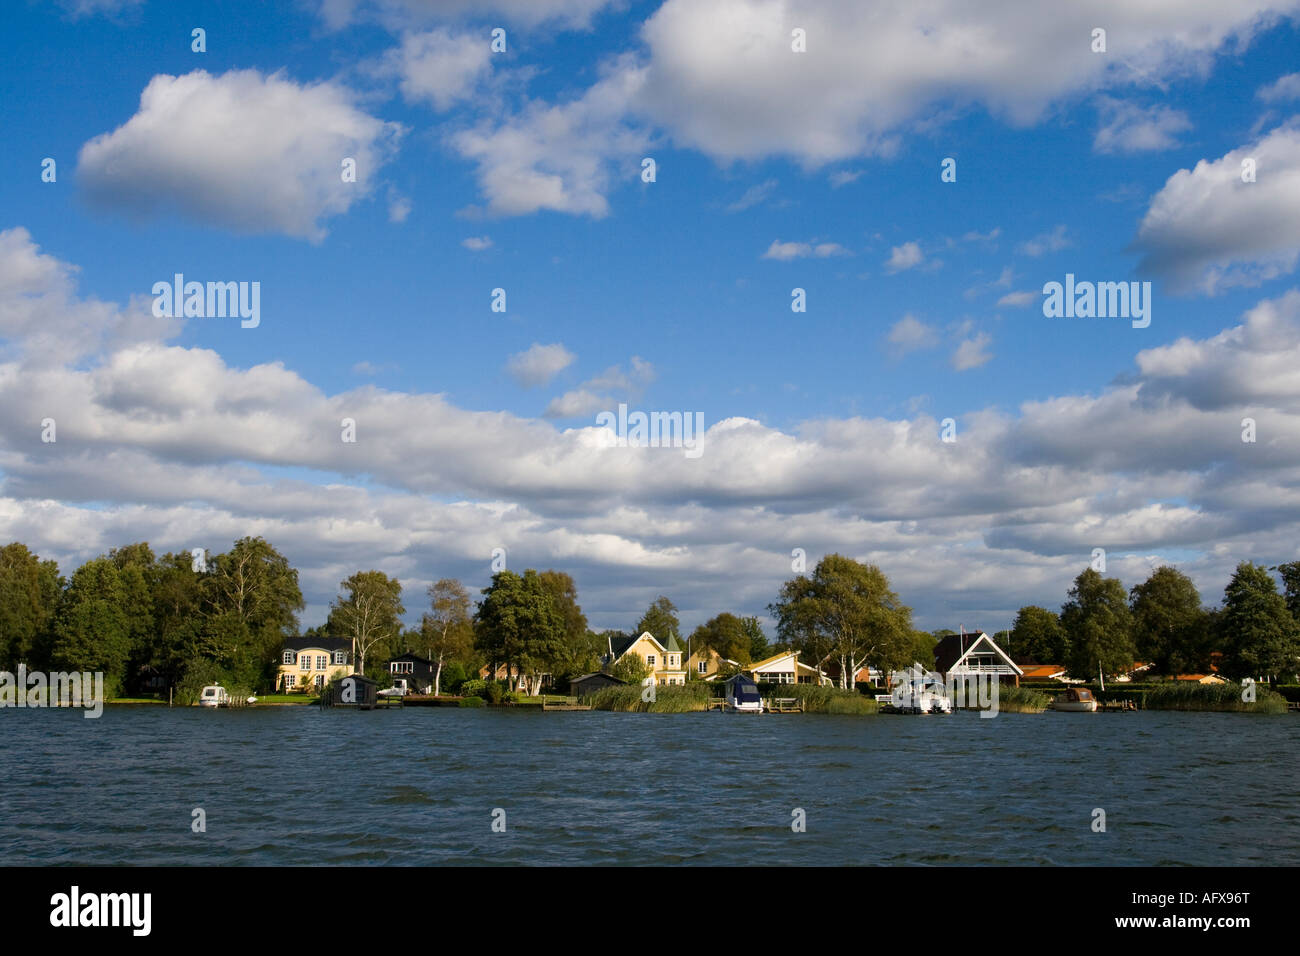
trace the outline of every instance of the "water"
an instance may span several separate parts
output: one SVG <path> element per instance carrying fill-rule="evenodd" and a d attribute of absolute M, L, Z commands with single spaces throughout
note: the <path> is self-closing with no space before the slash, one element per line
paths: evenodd
<path fill-rule="evenodd" d="M 7 864 L 781 864 L 1016 864 L 1295 865 L 1300 862 L 1300 771 L 1294 754 L 1297 717 L 1190 713 L 1074 714 L 926 717 L 745 716 L 708 713 L 669 715 L 418 708 L 369 713 L 301 707 L 211 711 L 157 707 L 109 707 L 98 721 L 60 710 L 0 710 L 0 859 Z M 207 833 L 192 832 L 193 809 L 206 811 Z M 492 832 L 493 808 L 505 810 L 506 833 Z M 1092 832 L 1094 807 L 1106 812 L 1106 833 Z M 806 811 L 806 832 L 791 831 L 795 807 Z"/>

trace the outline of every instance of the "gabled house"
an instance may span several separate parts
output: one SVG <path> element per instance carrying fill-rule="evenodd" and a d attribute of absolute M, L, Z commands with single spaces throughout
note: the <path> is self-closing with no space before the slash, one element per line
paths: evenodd
<path fill-rule="evenodd" d="M 531 674 L 523 674 L 515 667 L 513 674 L 508 673 L 508 664 L 500 663 L 494 667 L 490 665 L 484 665 L 479 670 L 479 678 L 486 680 L 505 681 L 509 679 L 511 683 L 510 690 L 520 693 L 531 694 L 531 687 L 534 683 L 538 688 L 549 686 L 552 682 L 552 677 L 549 673 Z"/>
<path fill-rule="evenodd" d="M 662 643 L 647 631 L 637 637 L 625 639 L 620 646 L 611 643 L 603 663 L 611 667 L 631 653 L 640 656 L 656 685 L 680 685 L 686 682 L 686 671 L 683 659 L 683 650 L 673 635 L 669 634 Z"/>
<path fill-rule="evenodd" d="M 782 683 L 792 684 L 797 683 L 826 684 L 830 682 L 829 677 L 821 669 L 800 663 L 798 651 L 785 651 L 750 665 L 744 671 L 757 682 Z"/>
<path fill-rule="evenodd" d="M 318 692 L 333 679 L 351 673 L 351 640 L 346 638 L 305 637 L 287 639 L 283 644 L 277 681 L 277 687 L 282 694 L 298 691 Z"/>
<path fill-rule="evenodd" d="M 434 665 L 428 660 L 412 653 L 407 653 L 391 658 L 388 663 L 388 671 L 395 687 L 401 687 L 407 694 L 430 694 L 433 688 L 434 678 Z"/>
<path fill-rule="evenodd" d="M 937 642 L 934 649 L 935 669 L 947 681 L 950 675 L 961 677 L 991 674 L 1000 679 L 1009 679 L 1018 686 L 1024 670 L 1012 661 L 1011 657 L 986 633 L 977 631 L 946 636 Z"/>
<path fill-rule="evenodd" d="M 691 653 L 686 662 L 685 668 L 690 678 L 711 681 L 722 675 L 735 673 L 743 669 L 743 665 L 736 661 L 725 658 L 711 647 L 705 647 Z"/>

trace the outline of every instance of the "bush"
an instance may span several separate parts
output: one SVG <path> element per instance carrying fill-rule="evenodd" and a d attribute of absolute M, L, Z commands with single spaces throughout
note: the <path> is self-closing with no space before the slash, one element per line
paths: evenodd
<path fill-rule="evenodd" d="M 476 696 L 469 696 L 461 699 L 458 705 L 460 707 L 483 707 L 485 704 L 483 698 Z"/>
<path fill-rule="evenodd" d="M 1050 702 L 1050 695 L 1037 689 L 1020 686 L 1002 684 L 998 689 L 998 706 L 999 712 L 1015 713 L 1040 713 L 1047 709 Z"/>
<path fill-rule="evenodd" d="M 710 685 L 703 682 L 691 682 L 684 685 L 655 686 L 654 701 L 646 701 L 641 698 L 645 688 L 638 684 L 604 688 L 589 696 L 588 701 L 594 709 L 627 712 L 681 713 L 707 710 L 710 697 Z"/>
<path fill-rule="evenodd" d="M 1255 685 L 1256 701 L 1250 704 L 1242 700 L 1243 686 L 1233 683 L 1204 685 L 1192 682 L 1171 682 L 1146 693 L 1145 708 L 1155 710 L 1278 713 L 1286 713 L 1286 698 L 1263 685 Z"/>
<path fill-rule="evenodd" d="M 485 694 L 488 683 L 486 680 L 476 678 L 463 681 L 458 689 L 459 694 L 464 697 L 481 697 Z"/>

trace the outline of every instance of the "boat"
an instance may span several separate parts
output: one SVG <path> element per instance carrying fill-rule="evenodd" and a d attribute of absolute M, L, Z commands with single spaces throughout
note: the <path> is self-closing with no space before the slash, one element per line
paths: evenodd
<path fill-rule="evenodd" d="M 225 688 L 219 685 L 208 685 L 203 688 L 199 700 L 199 705 L 203 707 L 222 707 L 229 706 L 230 698 Z"/>
<path fill-rule="evenodd" d="M 724 711 L 730 713 L 763 713 L 763 702 L 756 683 L 750 678 L 743 674 L 737 674 L 727 680 L 723 706 Z"/>
<path fill-rule="evenodd" d="M 1066 690 L 1065 694 L 1054 697 L 1050 705 L 1052 710 L 1067 712 L 1095 712 L 1098 708 L 1098 702 L 1090 690 L 1083 688 L 1072 688 Z"/>
<path fill-rule="evenodd" d="M 933 713 L 952 714 L 952 705 L 944 685 L 936 676 L 917 667 L 899 676 L 903 677 L 895 684 L 890 695 L 889 712 L 905 714 L 929 714 Z"/>

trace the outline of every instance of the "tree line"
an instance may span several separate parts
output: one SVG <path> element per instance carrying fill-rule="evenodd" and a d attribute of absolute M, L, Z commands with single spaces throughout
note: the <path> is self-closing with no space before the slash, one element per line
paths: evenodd
<path fill-rule="evenodd" d="M 496 571 L 476 602 L 462 581 L 445 577 L 428 586 L 419 625 L 406 626 L 402 584 L 380 570 L 359 571 L 342 581 L 325 623 L 301 635 L 350 640 L 356 670 L 381 679 L 388 658 L 406 651 L 431 660 L 438 692 L 476 677 L 484 666 L 536 694 L 544 675 L 560 679 L 605 669 L 629 681 L 645 677 L 645 665 L 632 654 L 615 664 L 610 656 L 646 630 L 663 642 L 671 635 L 689 651 L 715 650 L 735 671 L 779 651 L 798 650 L 804 663 L 826 670 L 844 688 L 867 666 L 887 674 L 917 661 L 930 666 L 937 635 L 914 629 L 911 614 L 879 567 L 830 553 L 811 572 L 786 580 L 769 609 L 778 637 L 770 643 L 757 617 L 720 613 L 682 638 L 676 605 L 665 595 L 655 599 L 630 631 L 590 629 L 572 576 L 557 570 Z M 147 542 L 133 543 L 87 561 L 67 577 L 18 541 L 0 548 L 0 669 L 101 671 L 112 696 L 172 687 L 191 697 L 207 682 L 259 693 L 274 688 L 282 644 L 298 634 L 298 616 L 304 606 L 296 568 L 264 538 L 244 537 L 223 554 L 154 553 Z M 1011 631 L 1002 634 L 1017 662 L 1060 663 L 1079 675 L 1126 670 L 1137 660 L 1151 660 L 1165 674 L 1208 670 L 1212 659 L 1226 676 L 1293 674 L 1300 647 L 1300 562 L 1277 566 L 1285 591 L 1280 594 L 1269 569 L 1243 561 L 1227 587 L 1221 608 L 1205 608 L 1192 581 L 1173 567 L 1162 567 L 1126 594 L 1120 581 L 1088 568 L 1077 577 L 1059 614 L 1038 606 L 1021 607 Z"/>

